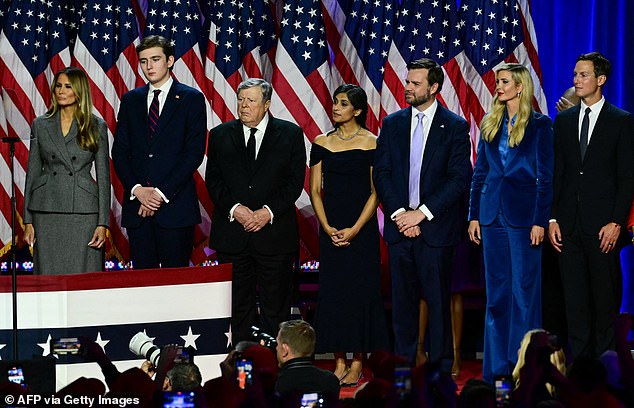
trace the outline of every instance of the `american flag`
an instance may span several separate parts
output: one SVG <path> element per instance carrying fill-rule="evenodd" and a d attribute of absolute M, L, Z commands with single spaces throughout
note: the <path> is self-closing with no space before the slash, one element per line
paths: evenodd
<path fill-rule="evenodd" d="M 63 10 L 59 3 L 41 0 L 28 1 L 12 1 L 8 9 L 6 1 L 1 3 L 4 25 L 0 34 L 0 82 L 5 120 L 1 131 L 9 136 L 18 136 L 23 140 L 15 145 L 15 187 L 17 208 L 22 210 L 24 199 L 24 186 L 28 156 L 30 125 L 35 117 L 45 113 L 50 102 L 50 84 L 55 72 L 69 64 L 70 60 L 70 53 L 64 25 Z M 0 255 L 7 251 L 11 243 L 11 206 L 10 197 L 12 189 L 10 177 L 9 147 L 3 142 L 0 146 Z M 20 225 L 16 225 L 16 229 L 21 231 Z"/>
<path fill-rule="evenodd" d="M 541 86 L 541 71 L 537 54 L 537 44 L 530 12 L 530 5 L 528 0 L 507 1 L 501 0 L 465 0 L 461 6 L 461 17 L 465 23 L 466 30 L 464 39 L 465 53 L 468 58 L 463 67 L 463 75 L 474 92 L 477 100 L 469 103 L 482 107 L 481 115 L 474 117 L 479 125 L 483 112 L 489 109 L 493 98 L 493 93 L 495 86 L 495 68 L 504 62 L 517 62 L 529 67 L 535 86 L 535 98 L 538 109 L 542 112 L 547 113 L 546 99 Z"/>
<path fill-rule="evenodd" d="M 237 117 L 236 112 L 237 107 L 236 90 L 240 82 L 248 78 L 264 78 L 270 81 L 272 76 L 272 67 L 268 52 L 274 50 L 277 41 L 273 19 L 269 5 L 262 0 L 253 0 L 231 1 L 219 0 L 212 1 L 208 8 L 209 40 L 207 46 L 205 68 L 206 74 L 213 86 L 212 93 L 212 127 Z"/>
<path fill-rule="evenodd" d="M 73 64 L 82 68 L 89 77 L 95 112 L 104 119 L 108 125 L 110 147 L 113 143 L 113 136 L 116 126 L 116 117 L 119 109 L 120 99 L 124 93 L 143 83 L 138 68 L 138 62 L 135 46 L 139 41 L 137 22 L 131 0 L 100 0 L 74 6 L 68 10 L 78 15 L 77 37 L 74 44 Z M 112 170 L 113 195 L 110 232 L 112 238 L 109 253 L 126 258 L 130 255 L 126 236 L 120 226 L 121 212 L 121 205 L 123 198 L 123 187 Z"/>
<path fill-rule="evenodd" d="M 120 370 L 139 366 L 144 359 L 132 353 L 128 347 L 130 339 L 138 332 L 144 332 L 158 346 L 173 344 L 195 348 L 194 362 L 199 366 L 204 380 L 219 376 L 219 363 L 227 352 L 231 341 L 230 318 L 231 306 L 231 268 L 225 264 L 220 266 L 188 268 L 186 272 L 178 268 L 164 269 L 158 274 L 156 270 L 126 271 L 55 276 L 24 276 L 20 278 L 18 299 L 19 343 L 19 358 L 28 359 L 34 356 L 51 357 L 49 345 L 51 338 L 86 337 L 96 341 Z M 12 360 L 12 302 L 10 277 L 0 277 L 0 360 Z M 81 356 L 57 356 L 57 390 L 81 376 L 104 379 L 96 363 L 87 362 Z"/>
<path fill-rule="evenodd" d="M 332 83 L 329 61 L 329 55 L 320 0 L 293 0 L 285 3 L 280 21 L 280 39 L 276 50 L 272 83 L 274 89 L 271 106 L 273 116 L 295 122 L 303 129 L 307 152 L 315 137 L 331 129 L 333 124 L 330 119 Z M 316 221 L 307 191 L 307 183 L 296 203 L 299 211 L 299 225 L 303 251 L 313 255 L 318 253 L 318 247 L 316 231 Z"/>
<path fill-rule="evenodd" d="M 439 61 L 445 72 L 445 83 L 440 96 L 441 102 L 470 121 L 474 148 L 479 136 L 478 124 L 491 103 L 495 68 L 503 61 L 519 62 L 529 67 L 536 85 L 535 105 L 540 111 L 547 112 L 529 0 L 461 0 L 459 8 L 454 0 L 267 0 L 117 0 L 106 3 L 100 0 L 18 1 L 0 0 L 0 21 L 5 20 L 0 38 L 0 76 L 6 121 L 0 116 L 0 132 L 28 137 L 31 120 L 46 110 L 50 100 L 49 89 L 52 73 L 70 62 L 68 40 L 77 39 L 72 48 L 75 62 L 87 71 L 92 81 L 96 110 L 108 123 L 111 133 L 121 94 L 143 83 L 133 47 L 139 33 L 165 35 L 175 43 L 177 59 L 173 73 L 177 80 L 201 90 L 208 99 L 208 127 L 236 117 L 235 89 L 240 81 L 249 77 L 263 77 L 274 85 L 271 115 L 298 123 L 304 129 L 307 152 L 314 137 L 331 129 L 331 91 L 342 82 L 358 83 L 369 92 L 371 112 L 368 125 L 376 132 L 382 117 L 404 107 L 403 86 L 407 63 L 416 58 L 429 57 Z M 297 202 L 304 260 L 318 254 L 317 225 L 308 197 L 308 185 Z M 212 208 L 203 180 L 206 159 L 195 174 L 203 222 L 196 231 L 197 250 L 192 259 L 196 264 L 209 254 L 205 249 Z M 3 143 L 0 164 L 0 243 L 5 246 L 10 240 L 10 215 L 7 147 Z M 121 187 L 113 177 L 114 195 L 112 233 L 115 247 L 124 258 L 128 255 L 125 234 L 119 227 Z M 21 215 L 28 144 L 18 143 L 16 168 L 18 208 Z"/>
<path fill-rule="evenodd" d="M 395 16 L 398 10 L 398 1 L 394 0 L 375 1 L 363 0 L 354 0 L 345 21 L 344 29 L 334 54 L 334 68 L 338 73 L 343 83 L 354 83 L 359 85 L 367 92 L 369 109 L 367 120 L 368 129 L 377 134 L 380 120 L 384 115 L 381 104 L 381 94 L 383 83 L 383 72 L 393 38 Z"/>

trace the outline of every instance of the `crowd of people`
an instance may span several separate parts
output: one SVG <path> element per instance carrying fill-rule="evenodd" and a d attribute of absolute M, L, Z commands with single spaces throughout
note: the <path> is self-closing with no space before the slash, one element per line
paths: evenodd
<path fill-rule="evenodd" d="M 291 302 L 293 265 L 299 246 L 295 203 L 304 187 L 307 152 L 302 131 L 296 124 L 270 116 L 272 85 L 260 78 L 245 79 L 237 88 L 238 118 L 209 130 L 208 144 L 203 93 L 175 81 L 169 74 L 175 62 L 173 45 L 161 36 L 148 36 L 136 48 L 147 84 L 123 95 L 112 150 L 112 166 L 123 187 L 122 224 L 126 229 L 135 268 L 188 266 L 195 226 L 201 220 L 194 177 L 207 149 L 205 184 L 214 205 L 209 243 L 220 263 L 232 263 L 231 324 L 235 344 L 250 339 L 250 327 L 256 323 L 267 333 L 279 332 L 277 354 L 281 364 L 277 386 L 309 364 L 314 351 L 335 353 L 335 371 L 327 381 L 338 387 L 358 385 L 367 353 L 390 348 L 381 292 L 378 205 L 384 212 L 383 237 L 388 244 L 394 353 L 410 366 L 434 367 L 442 379 L 456 373 L 457 347 L 453 339 L 451 286 L 456 247 L 467 233 L 470 241 L 483 247 L 487 299 L 485 321 L 483 379 L 491 385 L 498 376 L 511 375 L 518 361 L 517 350 L 528 330 L 542 327 L 541 271 L 544 240 L 550 241 L 557 254 L 563 289 L 571 361 L 596 358 L 615 347 L 615 322 L 621 299 L 619 251 L 627 240 L 628 218 L 634 192 L 634 122 L 631 114 L 608 103 L 601 91 L 610 74 L 611 63 L 597 51 L 579 56 L 574 67 L 574 94 L 559 99 L 556 121 L 535 111 L 532 73 L 522 64 L 509 63 L 498 66 L 492 106 L 480 124 L 481 134 L 472 175 L 469 124 L 436 100 L 445 80 L 442 66 L 425 58 L 408 63 L 404 94 L 408 107 L 384 117 L 378 138 L 365 127 L 369 100 L 360 86 L 345 84 L 333 93 L 332 118 L 334 129 L 314 139 L 310 152 L 310 197 L 320 228 L 320 288 L 312 341 L 300 347 L 292 343 L 295 330 L 313 332 L 312 327 L 287 325 Z M 109 149 L 105 122 L 93 115 L 87 76 L 72 66 L 56 73 L 51 88 L 53 99 L 49 112 L 33 121 L 25 195 L 25 241 L 34 247 L 35 271 L 39 274 L 60 273 L 54 266 L 62 264 L 65 273 L 101 270 L 110 204 Z M 542 338 L 538 331 L 528 339 L 515 395 L 534 395 L 533 389 L 546 375 L 559 390 L 566 387 L 530 344 Z M 468 197 L 468 218 L 463 212 Z"/>
<path fill-rule="evenodd" d="M 532 330 L 526 333 L 517 352 L 518 361 L 508 390 L 478 378 L 470 378 L 459 392 L 451 376 L 442 372 L 440 364 L 428 363 L 412 368 L 403 357 L 384 351 L 373 352 L 365 361 L 372 373 L 372 378 L 357 389 L 351 397 L 340 399 L 340 381 L 334 373 L 315 366 L 312 359 L 316 342 L 315 330 L 304 320 L 292 320 L 281 323 L 274 348 L 264 346 L 253 339 L 239 342 L 220 364 L 221 375 L 203 383 L 199 368 L 193 361 L 177 361 L 178 345 L 162 346 L 156 365 L 145 360 L 140 367 L 120 372 L 96 342 L 81 338 L 84 360 L 100 365 L 105 383 L 95 378 L 80 377 L 54 394 L 61 400 L 70 395 L 78 406 L 109 406 L 127 401 L 125 406 L 148 407 L 186 407 L 209 408 L 265 407 L 269 408 L 322 407 L 346 408 L 365 407 L 441 407 L 445 408 L 532 407 L 628 407 L 634 405 L 634 362 L 627 336 L 632 326 L 632 315 L 620 314 L 616 321 L 616 351 L 603 355 L 600 359 L 585 357 L 577 359 L 566 369 L 564 353 L 545 330 Z M 31 391 L 15 383 L 0 381 L 0 394 L 18 399 Z"/>

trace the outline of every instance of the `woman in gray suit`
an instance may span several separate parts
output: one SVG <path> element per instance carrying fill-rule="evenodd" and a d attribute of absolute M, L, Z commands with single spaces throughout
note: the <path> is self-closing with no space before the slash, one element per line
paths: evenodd
<path fill-rule="evenodd" d="M 75 273 L 104 270 L 103 249 L 109 224 L 110 196 L 109 153 L 106 123 L 92 114 L 92 100 L 87 76 L 80 68 L 68 67 L 57 73 L 51 86 L 52 104 L 47 113 L 35 119 L 32 126 L 24 202 L 25 242 L 34 247 L 34 273 L 45 275 Z M 94 163 L 96 182 L 90 173 Z"/>

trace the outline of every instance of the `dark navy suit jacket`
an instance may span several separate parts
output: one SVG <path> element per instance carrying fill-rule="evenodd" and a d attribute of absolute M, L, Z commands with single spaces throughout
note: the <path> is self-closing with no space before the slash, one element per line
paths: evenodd
<path fill-rule="evenodd" d="M 140 204 L 138 200 L 129 200 L 131 188 L 137 184 L 156 187 L 167 197 L 170 203 L 164 203 L 154 215 L 158 224 L 167 228 L 179 228 L 198 224 L 201 220 L 194 179 L 194 174 L 203 160 L 206 140 L 206 108 L 203 94 L 193 88 L 174 81 L 171 87 L 160 115 L 158 126 L 153 137 L 149 138 L 148 109 L 147 97 L 149 85 L 142 86 L 123 95 L 120 106 L 112 151 L 112 159 L 115 170 L 124 188 L 122 207 L 122 226 L 134 228 L 141 224 L 142 218 L 137 214 Z"/>
<path fill-rule="evenodd" d="M 466 121 L 438 104 L 428 135 L 421 168 L 420 187 L 420 203 L 426 205 L 434 217 L 431 221 L 424 221 L 421 227 L 422 237 L 429 246 L 439 247 L 456 245 L 459 241 L 464 224 L 464 214 L 460 211 L 461 201 L 469 186 L 470 163 L 469 159 L 470 149 L 469 127 Z M 373 174 L 374 184 L 385 214 L 384 237 L 389 244 L 398 243 L 404 236 L 389 217 L 400 208 L 408 209 L 409 195 L 409 164 L 411 125 L 411 107 L 407 107 L 384 118 L 380 135 L 378 139 Z"/>
<path fill-rule="evenodd" d="M 518 146 L 509 149 L 506 166 L 502 162 L 499 151 L 501 128 L 491 143 L 481 139 L 478 146 L 476 163 L 471 186 L 469 220 L 478 220 L 481 225 L 490 225 L 495 219 L 500 210 L 509 224 L 515 227 L 529 227 L 535 225 L 547 227 L 549 218 L 553 192 L 552 184 L 554 159 L 553 132 L 552 122 L 549 117 L 535 112 L 528 122 L 523 139 Z"/>

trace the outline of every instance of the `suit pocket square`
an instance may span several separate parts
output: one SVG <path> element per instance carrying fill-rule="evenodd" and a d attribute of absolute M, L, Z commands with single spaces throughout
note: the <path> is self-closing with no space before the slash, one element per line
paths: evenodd
<path fill-rule="evenodd" d="M 445 126 L 446 125 L 442 124 L 441 123 L 440 128 L 444 128 Z"/>

